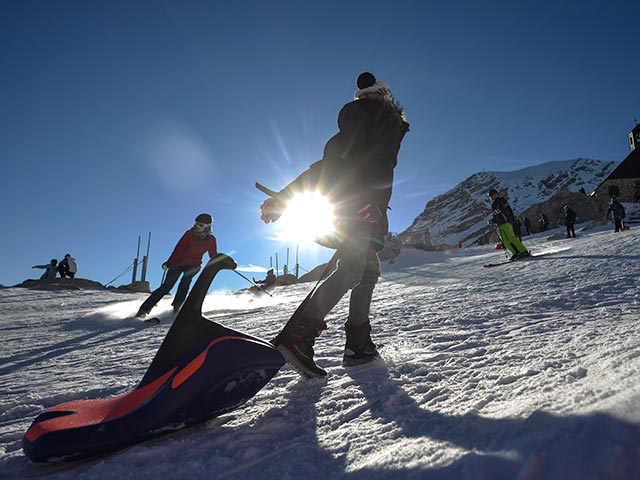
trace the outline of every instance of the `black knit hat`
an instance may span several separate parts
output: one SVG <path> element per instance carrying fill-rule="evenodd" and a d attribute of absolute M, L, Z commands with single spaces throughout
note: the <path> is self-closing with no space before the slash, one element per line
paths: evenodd
<path fill-rule="evenodd" d="M 209 225 L 212 224 L 213 220 L 212 216 L 206 213 L 202 213 L 195 218 L 195 222 L 201 223 Z"/>
<path fill-rule="evenodd" d="M 376 83 L 376 79 L 374 75 L 372 73 L 368 72 L 363 72 L 358 76 L 357 81 L 357 85 L 358 89 L 364 89 L 370 87 Z"/>
<path fill-rule="evenodd" d="M 490 189 L 488 192 L 488 196 L 492 196 L 493 194 L 497 195 L 498 193 L 499 192 L 495 189 Z"/>

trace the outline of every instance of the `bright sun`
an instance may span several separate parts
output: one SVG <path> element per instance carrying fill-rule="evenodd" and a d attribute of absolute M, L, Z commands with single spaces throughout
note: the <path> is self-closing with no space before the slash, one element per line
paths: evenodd
<path fill-rule="evenodd" d="M 327 198 L 317 192 L 307 192 L 295 195 L 292 199 L 287 202 L 287 208 L 276 224 L 278 227 L 278 239 L 285 241 L 294 241 L 297 243 L 312 243 L 317 238 L 329 234 L 333 231 L 333 225 L 334 219 L 333 208 Z"/>

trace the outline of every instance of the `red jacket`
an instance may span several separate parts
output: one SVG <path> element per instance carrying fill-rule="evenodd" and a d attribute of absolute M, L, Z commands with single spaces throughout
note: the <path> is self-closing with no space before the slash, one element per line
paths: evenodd
<path fill-rule="evenodd" d="M 168 266 L 193 267 L 202 265 L 202 258 L 205 252 L 208 251 L 210 259 L 217 254 L 217 244 L 215 236 L 212 235 L 206 238 L 201 238 L 190 228 L 182 237 L 176 245 L 171 255 L 167 261 Z"/>

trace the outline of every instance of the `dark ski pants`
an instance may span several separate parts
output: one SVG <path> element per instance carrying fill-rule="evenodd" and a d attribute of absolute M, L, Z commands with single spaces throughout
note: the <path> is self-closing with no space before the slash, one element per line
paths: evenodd
<path fill-rule="evenodd" d="M 574 237 L 575 239 L 575 230 L 574 223 L 569 222 L 566 224 L 567 234 L 567 238 Z"/>
<path fill-rule="evenodd" d="M 348 318 L 344 326 L 348 336 L 350 332 L 366 332 L 367 338 L 370 330 L 369 320 L 370 306 L 374 289 L 380 274 L 380 265 L 377 253 L 370 241 L 368 234 L 356 234 L 347 239 L 337 250 L 338 259 L 334 270 L 319 286 L 310 299 L 302 315 L 301 323 L 312 325 L 321 324 L 326 316 L 351 288 Z"/>
<path fill-rule="evenodd" d="M 157 304 L 164 295 L 168 294 L 175 284 L 180 276 L 183 275 L 174 298 L 172 305 L 179 308 L 185 300 L 188 293 L 191 282 L 193 278 L 200 270 L 200 266 L 190 267 L 185 267 L 173 266 L 168 269 L 164 282 L 155 290 L 152 293 L 145 302 L 141 305 L 140 309 L 146 312 L 150 312 L 153 307 Z"/>
<path fill-rule="evenodd" d="M 624 226 L 623 227 L 623 222 L 622 218 L 615 218 L 614 216 L 614 223 L 615 229 L 614 227 L 614 232 L 618 232 L 623 230 Z"/>

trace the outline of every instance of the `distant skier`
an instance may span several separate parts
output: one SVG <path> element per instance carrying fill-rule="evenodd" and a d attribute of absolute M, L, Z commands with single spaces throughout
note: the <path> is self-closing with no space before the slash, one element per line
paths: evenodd
<path fill-rule="evenodd" d="M 41 276 L 40 279 L 56 278 L 58 272 L 57 267 L 58 262 L 57 259 L 52 259 L 49 264 L 43 265 L 35 265 L 31 268 L 36 269 L 36 268 L 45 270 Z"/>
<path fill-rule="evenodd" d="M 172 304 L 174 311 L 178 311 L 185 300 L 192 280 L 201 268 L 202 258 L 205 252 L 209 252 L 209 257 L 213 258 L 217 253 L 217 245 L 216 238 L 212 233 L 211 226 L 213 219 L 209 214 L 203 213 L 196 217 L 194 226 L 184 234 L 176 245 L 170 257 L 163 265 L 167 272 L 163 283 L 153 292 L 141 306 L 136 314 L 137 318 L 144 319 L 163 296 L 169 293 L 181 275 L 182 277 Z"/>
<path fill-rule="evenodd" d="M 386 213 L 392 190 L 393 174 L 402 139 L 409 129 L 403 109 L 396 103 L 387 83 L 377 82 L 373 74 L 366 72 L 359 75 L 354 100 L 343 107 L 338 116 L 339 132 L 326 143 L 322 158 L 283 189 L 277 197 L 268 199 L 261 206 L 263 222 L 268 223 L 279 218 L 285 206 L 281 200 L 294 192 L 319 189 L 328 196 L 336 211 L 336 240 L 330 247 L 336 249 L 337 264 L 331 274 L 323 280 L 310 298 L 301 314 L 276 339 L 277 346 L 287 361 L 306 376 L 323 377 L 327 373 L 315 363 L 313 347 L 316 339 L 327 326 L 324 319 L 348 290 L 352 288 L 348 318 L 345 324 L 346 342 L 343 358 L 343 365 L 353 365 L 371 361 L 378 356 L 377 348 L 371 339 L 369 313 L 373 291 L 381 270 L 377 252 L 383 246 L 382 238 L 389 231 Z"/>
<path fill-rule="evenodd" d="M 66 253 L 62 261 L 59 262 L 57 269 L 60 274 L 61 278 L 67 278 L 65 277 L 74 278 L 76 273 L 77 273 L 78 267 L 76 259 L 68 253 Z"/>
<path fill-rule="evenodd" d="M 528 217 L 525 216 L 524 218 L 523 225 L 525 227 L 526 233 L 527 235 L 531 235 L 531 223 Z"/>
<path fill-rule="evenodd" d="M 517 237 L 514 231 L 513 224 L 515 218 L 512 210 L 508 203 L 504 197 L 498 196 L 498 192 L 494 189 L 490 189 L 488 195 L 492 201 L 492 206 L 493 216 L 489 223 L 495 225 L 499 236 L 503 245 L 512 255 L 510 260 L 515 260 L 530 256 L 530 253 Z"/>
<path fill-rule="evenodd" d="M 277 278 L 272 267 L 267 271 L 265 279 L 261 280 L 254 280 L 255 283 L 262 284 L 266 286 L 272 286 L 276 284 Z"/>
<path fill-rule="evenodd" d="M 514 220 L 512 224 L 514 232 L 514 233 L 518 239 L 518 240 L 522 241 L 522 224 L 518 218 L 514 216 Z"/>
<path fill-rule="evenodd" d="M 548 218 L 546 214 L 542 213 L 539 218 L 538 221 L 538 226 L 539 232 L 544 232 L 548 230 L 549 224 Z"/>
<path fill-rule="evenodd" d="M 607 211 L 606 217 L 612 214 L 614 220 L 615 232 L 618 232 L 624 230 L 624 226 L 623 221 L 626 215 L 625 207 L 620 203 L 614 194 L 611 198 L 610 205 Z"/>
<path fill-rule="evenodd" d="M 575 233 L 575 228 L 576 214 L 568 205 L 564 205 L 565 221 L 566 228 L 567 232 L 567 238 L 571 238 L 571 237 L 575 238 L 576 234 Z"/>

